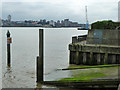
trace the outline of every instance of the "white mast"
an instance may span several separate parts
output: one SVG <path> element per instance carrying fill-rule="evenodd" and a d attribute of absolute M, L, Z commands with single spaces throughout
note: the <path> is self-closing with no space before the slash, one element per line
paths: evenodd
<path fill-rule="evenodd" d="M 87 10 L 87 6 L 85 6 L 86 12 L 85 11 L 86 15 L 86 24 L 88 24 L 88 19 Z"/>
<path fill-rule="evenodd" d="M 120 0 L 118 3 L 118 22 L 120 22 Z"/>

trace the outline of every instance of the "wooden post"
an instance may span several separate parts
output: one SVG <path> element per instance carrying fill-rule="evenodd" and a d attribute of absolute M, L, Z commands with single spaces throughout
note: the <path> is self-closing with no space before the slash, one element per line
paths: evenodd
<path fill-rule="evenodd" d="M 112 55 L 112 64 L 116 64 L 116 55 Z"/>
<path fill-rule="evenodd" d="M 39 29 L 39 56 L 37 58 L 37 82 L 39 82 L 43 81 L 43 73 L 44 75 L 43 70 L 43 63 L 44 65 L 43 58 L 44 53 L 43 50 L 44 52 L 44 48 L 43 45 L 44 47 L 43 43 L 44 45 L 43 39 L 44 41 L 44 36 L 43 29 Z"/>
<path fill-rule="evenodd" d="M 108 64 L 108 53 L 105 53 L 104 60 L 104 64 Z"/>
<path fill-rule="evenodd" d="M 119 67 L 120 63 L 120 54 L 117 55 L 118 61 L 117 60 L 118 68 L 118 80 L 120 83 L 120 65 Z"/>
<path fill-rule="evenodd" d="M 75 37 L 72 37 L 72 43 L 77 43 L 78 41 L 77 36 L 73 36 Z"/>
<path fill-rule="evenodd" d="M 85 52 L 83 52 L 83 64 L 86 64 L 87 62 L 87 53 Z"/>
<path fill-rule="evenodd" d="M 74 60 L 76 60 L 76 64 L 79 65 L 80 64 L 79 57 L 79 51 L 76 51 L 76 57 L 75 55 L 76 59 Z"/>
<path fill-rule="evenodd" d="M 10 33 L 8 29 L 6 36 L 7 34 L 7 65 L 10 66 L 11 62 L 11 58 L 10 45 L 11 42 Z"/>
<path fill-rule="evenodd" d="M 90 54 L 89 65 L 93 65 L 93 52 L 90 52 Z"/>
<path fill-rule="evenodd" d="M 99 52 L 97 55 L 97 64 L 100 65 L 101 60 L 101 56 Z"/>
<path fill-rule="evenodd" d="M 80 64 L 83 65 L 84 64 L 83 61 L 83 52 L 79 52 L 79 56 Z"/>
<path fill-rule="evenodd" d="M 70 64 L 73 64 L 73 55 L 72 51 L 70 51 L 70 55 L 68 56 L 70 56 L 69 61 Z"/>

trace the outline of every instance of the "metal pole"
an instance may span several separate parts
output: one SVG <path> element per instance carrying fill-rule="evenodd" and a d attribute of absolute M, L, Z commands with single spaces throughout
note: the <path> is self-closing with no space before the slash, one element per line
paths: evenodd
<path fill-rule="evenodd" d="M 43 55 L 44 51 L 43 53 L 44 49 L 43 44 L 44 44 L 43 39 L 44 41 L 44 36 L 43 29 L 39 29 L 39 56 L 37 58 L 37 82 L 39 82 L 43 81 L 43 64 L 44 64 L 43 59 Z"/>
<path fill-rule="evenodd" d="M 8 29 L 6 36 L 7 34 L 7 65 L 10 66 L 11 59 L 10 46 L 10 42 L 9 44 L 8 40 L 10 37 L 10 33 Z"/>

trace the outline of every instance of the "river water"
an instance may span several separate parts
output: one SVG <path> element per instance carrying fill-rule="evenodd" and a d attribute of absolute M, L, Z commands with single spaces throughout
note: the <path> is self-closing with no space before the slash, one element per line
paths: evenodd
<path fill-rule="evenodd" d="M 38 44 L 39 38 L 38 37 L 40 27 L 14 27 L 16 28 L 10 27 L 6 27 L 2 28 L 2 87 L 5 88 L 28 88 L 45 87 L 49 87 L 47 86 L 42 86 L 37 84 L 36 81 L 36 58 L 39 54 L 38 55 L 39 49 L 38 47 L 39 43 Z M 88 31 L 84 30 L 83 31 L 79 30 L 78 32 L 77 28 L 43 28 L 44 30 L 44 81 L 47 81 L 58 80 L 62 78 L 69 77 L 71 72 L 69 71 L 60 71 L 56 69 L 60 69 L 65 68 L 69 66 L 69 53 L 68 46 L 72 41 L 72 36 L 81 35 L 87 34 Z M 11 50 L 11 67 L 7 67 L 6 63 L 7 59 L 7 54 L 6 50 L 7 46 L 7 39 L 6 34 L 8 29 L 9 30 L 11 34 L 12 39 Z"/>

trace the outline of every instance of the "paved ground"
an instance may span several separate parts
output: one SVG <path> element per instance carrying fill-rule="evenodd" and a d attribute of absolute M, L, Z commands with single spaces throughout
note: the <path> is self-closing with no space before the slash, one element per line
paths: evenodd
<path fill-rule="evenodd" d="M 100 73 L 104 75 L 105 76 L 100 77 L 96 76 L 98 77 L 92 77 L 91 79 L 95 80 L 106 79 L 118 79 L 118 67 L 109 67 L 107 68 L 96 68 L 82 69 L 70 70 L 70 76 L 74 78 L 74 77 L 78 77 L 82 75 L 83 76 L 84 74 L 87 78 L 87 75 L 90 75 L 93 73 L 97 73 L 95 74 Z M 74 64 L 73 67 L 75 66 L 76 67 Z M 89 77 L 90 76 L 88 76 L 88 77 Z"/>

